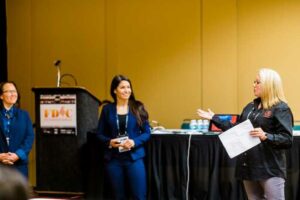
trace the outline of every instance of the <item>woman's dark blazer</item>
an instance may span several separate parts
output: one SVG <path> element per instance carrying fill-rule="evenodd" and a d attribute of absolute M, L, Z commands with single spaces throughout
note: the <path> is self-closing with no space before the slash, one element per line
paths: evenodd
<path fill-rule="evenodd" d="M 104 156 L 105 160 L 110 160 L 114 152 L 117 150 L 113 148 L 109 148 L 109 144 L 111 139 L 118 137 L 117 118 L 116 120 L 117 115 L 116 104 L 111 102 L 103 107 L 99 121 L 97 133 L 97 137 L 103 142 L 105 147 Z M 134 148 L 130 150 L 131 159 L 135 160 L 139 159 L 145 156 L 145 152 L 144 145 L 150 138 L 150 126 L 148 121 L 143 122 L 142 127 L 138 125 L 136 117 L 134 116 L 132 112 L 129 112 L 128 117 L 127 133 L 130 139 L 133 139 L 135 144 Z"/>
<path fill-rule="evenodd" d="M 14 108 L 14 114 L 11 120 L 10 131 L 11 135 L 9 148 L 8 146 L 5 139 L 4 132 L 4 128 L 1 119 L 0 122 L 1 133 L 0 140 L 0 153 L 9 152 L 15 153 L 18 155 L 19 159 L 14 165 L 24 176 L 28 177 L 28 156 L 32 147 L 32 146 L 34 139 L 34 133 L 31 120 L 30 119 L 28 112 L 25 111 L 17 108 Z"/>

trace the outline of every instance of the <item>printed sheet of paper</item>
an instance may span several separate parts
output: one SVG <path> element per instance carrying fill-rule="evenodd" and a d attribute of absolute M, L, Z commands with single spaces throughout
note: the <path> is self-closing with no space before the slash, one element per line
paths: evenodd
<path fill-rule="evenodd" d="M 243 122 L 226 131 L 219 135 L 219 137 L 228 154 L 230 158 L 233 158 L 238 155 L 248 150 L 257 145 L 261 142 L 259 138 L 250 136 L 249 132 L 254 129 L 253 128 L 253 127 L 250 121 L 251 120 L 247 120 Z"/>

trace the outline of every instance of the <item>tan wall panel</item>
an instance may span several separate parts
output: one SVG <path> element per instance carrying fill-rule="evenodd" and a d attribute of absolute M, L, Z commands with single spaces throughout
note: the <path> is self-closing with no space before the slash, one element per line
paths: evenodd
<path fill-rule="evenodd" d="M 149 111 L 151 120 L 157 120 L 165 126 L 171 128 L 179 128 L 183 118 L 196 118 L 196 109 L 201 103 L 200 95 L 201 93 L 201 79 L 200 24 L 200 0 L 194 0 L 142 1 L 126 1 L 118 0 L 114 1 L 109 1 L 109 8 L 114 10 L 108 13 L 108 23 L 110 27 L 107 34 L 115 37 L 108 41 L 113 45 L 109 46 L 108 50 L 109 58 L 108 63 L 114 63 L 115 72 L 128 75 L 132 80 L 134 89 L 136 96 L 144 102 Z"/>
<path fill-rule="evenodd" d="M 13 1 L 7 1 L 7 16 L 8 20 L 7 27 L 7 34 L 8 56 L 8 79 L 16 82 L 20 91 L 21 99 L 21 106 L 28 108 L 28 111 L 34 111 L 30 109 L 34 109 L 30 102 L 31 100 L 31 93 L 27 91 L 31 89 L 31 51 L 31 30 L 28 28 L 31 27 L 31 20 L 30 22 L 31 14 L 31 8 L 29 0 L 20 1 L 20 2 L 14 6 Z M 18 26 L 12 26 L 12 24 L 18 24 Z M 10 17 L 13 15 L 13 18 Z"/>
<path fill-rule="evenodd" d="M 202 107 L 205 109 L 210 108 L 216 113 L 238 113 L 237 104 L 238 97 L 237 82 L 237 31 L 236 23 L 237 9 L 235 0 L 203 0 L 202 18 L 203 24 L 202 40 L 203 44 L 203 83 L 202 87 L 203 103 Z"/>
<path fill-rule="evenodd" d="M 61 68 L 62 74 L 67 73 L 73 74 L 76 78 L 79 85 L 87 88 L 99 98 L 103 99 L 105 96 L 105 47 L 105 13 L 104 0 L 90 0 L 83 3 L 79 0 L 67 0 L 63 1 L 57 0 L 47 0 L 41 1 L 37 0 L 32 2 L 32 55 L 34 59 L 32 60 L 34 85 L 39 86 L 56 86 L 56 69 L 53 65 L 54 60 L 59 59 L 62 61 Z M 75 85 L 71 78 L 67 78 L 62 81 L 69 84 L 62 83 L 62 86 Z"/>
<path fill-rule="evenodd" d="M 253 94 L 252 83 L 259 68 L 264 67 L 269 67 L 278 71 L 282 77 L 286 96 L 294 114 L 295 120 L 300 120 L 300 112 L 299 97 L 297 89 L 300 84 L 299 74 L 300 74 L 299 60 L 300 42 L 300 21 L 298 20 L 300 16 L 300 2 L 295 0 L 284 1 L 276 0 L 263 1 L 256 0 L 254 1 L 239 1 L 238 7 L 239 11 L 238 22 L 238 32 L 239 38 L 238 42 L 239 62 L 239 99 L 240 97 L 239 106 L 241 108 L 249 101 L 254 98 Z"/>

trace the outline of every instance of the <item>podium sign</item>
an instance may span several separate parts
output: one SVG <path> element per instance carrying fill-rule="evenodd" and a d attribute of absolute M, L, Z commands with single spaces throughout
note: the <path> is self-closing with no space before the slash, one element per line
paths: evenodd
<path fill-rule="evenodd" d="M 41 132 L 39 133 L 46 134 L 60 134 L 77 135 L 77 125 L 76 98 L 76 94 L 52 94 L 50 95 L 40 95 L 40 118 Z"/>

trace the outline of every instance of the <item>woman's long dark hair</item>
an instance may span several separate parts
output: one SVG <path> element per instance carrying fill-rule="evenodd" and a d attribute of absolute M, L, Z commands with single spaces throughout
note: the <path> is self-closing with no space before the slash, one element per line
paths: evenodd
<path fill-rule="evenodd" d="M 20 95 L 18 89 L 16 85 L 13 81 L 4 81 L 6 82 L 1 82 L 0 85 L 0 96 L 3 95 L 4 91 L 4 85 L 6 84 L 10 84 L 14 85 L 14 86 L 16 89 L 18 96 L 17 100 L 14 106 L 19 107 L 20 105 Z M 4 107 L 3 102 L 1 99 L 0 104 L 0 109 L 2 109 Z"/>
<path fill-rule="evenodd" d="M 142 125 L 149 117 L 148 113 L 145 108 L 143 103 L 135 99 L 135 98 L 131 82 L 126 76 L 120 75 L 116 75 L 112 80 L 111 84 L 110 93 L 115 102 L 117 102 L 117 98 L 115 93 L 114 92 L 115 90 L 119 85 L 121 81 L 125 81 L 129 82 L 131 89 L 131 94 L 129 100 L 129 107 L 130 111 L 134 114 L 137 119 L 139 126 L 143 126 Z"/>

